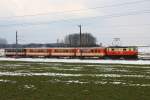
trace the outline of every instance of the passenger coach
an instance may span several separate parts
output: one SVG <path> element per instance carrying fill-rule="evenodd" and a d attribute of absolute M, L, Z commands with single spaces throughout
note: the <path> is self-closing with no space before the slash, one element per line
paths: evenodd
<path fill-rule="evenodd" d="M 26 48 L 26 57 L 49 57 L 50 55 L 50 50 L 46 48 Z"/>
<path fill-rule="evenodd" d="M 26 57 L 26 50 L 22 48 L 16 48 L 18 49 L 14 48 L 8 48 L 6 49 L 5 50 L 5 56 L 8 57 L 16 57 L 14 56 L 22 57 Z"/>
<path fill-rule="evenodd" d="M 51 48 L 51 57 L 75 57 L 76 55 L 76 49 L 74 48 Z"/>
<path fill-rule="evenodd" d="M 96 47 L 92 48 L 93 47 L 89 48 L 77 48 L 76 51 L 76 56 L 78 57 L 82 56 L 84 58 L 89 57 L 87 58 L 91 57 L 102 58 L 105 56 L 105 48 L 100 47 Z"/>

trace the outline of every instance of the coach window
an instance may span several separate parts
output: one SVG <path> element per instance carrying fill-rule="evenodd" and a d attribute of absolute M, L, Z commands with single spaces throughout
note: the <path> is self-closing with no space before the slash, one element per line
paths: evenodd
<path fill-rule="evenodd" d="M 94 53 L 98 52 L 97 51 L 96 49 Z"/>
<path fill-rule="evenodd" d="M 95 50 L 95 53 L 97 53 L 97 50 Z"/>
<path fill-rule="evenodd" d="M 66 54 L 67 53 L 70 51 L 66 50 Z"/>
<path fill-rule="evenodd" d="M 66 50 L 66 53 L 69 53 L 69 50 Z"/>
<path fill-rule="evenodd" d="M 56 54 L 58 51 L 56 48 L 55 50 Z"/>
<path fill-rule="evenodd" d="M 123 49 L 123 51 L 126 51 L 126 49 Z"/>
<path fill-rule="evenodd" d="M 113 51 L 114 51 L 114 49 L 110 49 Z"/>

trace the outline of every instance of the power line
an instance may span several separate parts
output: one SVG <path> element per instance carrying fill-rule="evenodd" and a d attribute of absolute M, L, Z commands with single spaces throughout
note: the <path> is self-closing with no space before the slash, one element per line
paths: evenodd
<path fill-rule="evenodd" d="M 139 27 L 143 26 L 141 27 L 146 26 L 150 26 L 150 24 L 138 24 L 134 25 L 113 25 L 110 27 L 132 27 L 137 26 L 135 27 Z"/>
<path fill-rule="evenodd" d="M 69 22 L 74 20 L 78 20 L 85 19 L 85 18 L 85 17 L 81 18 L 73 18 L 75 19 L 72 18 L 68 19 L 64 19 L 56 20 L 48 22 L 46 21 L 47 22 L 42 22 L 38 23 L 40 22 L 36 23 L 27 23 L 15 24 L 1 25 L 0 26 L 0 27 L 4 27 L 19 26 L 29 26 L 38 25 L 51 24 L 59 22 L 63 21 L 61 22 L 67 22 L 68 21 Z M 150 12 L 150 10 L 145 10 L 141 11 L 140 12 L 138 11 L 134 11 L 126 13 L 120 13 L 108 15 L 99 16 L 87 17 L 86 18 L 88 19 L 94 19 L 99 17 L 103 18 L 102 17 L 105 19 L 106 17 L 106 19 L 111 18 L 120 17 L 133 15 L 142 14 L 149 14 Z"/>
<path fill-rule="evenodd" d="M 46 15 L 52 14 L 63 13 L 75 12 L 84 11 L 91 10 L 100 9 L 108 7 L 115 7 L 120 6 L 131 5 L 139 3 L 148 2 L 150 1 L 150 0 L 137 0 L 139 1 L 127 2 L 118 4 L 108 5 L 96 7 L 83 9 L 73 10 L 69 10 L 57 12 L 52 12 L 40 13 L 28 15 L 16 16 L 2 17 L 0 17 L 2 19 L 15 18 L 29 17 L 37 16 Z"/>

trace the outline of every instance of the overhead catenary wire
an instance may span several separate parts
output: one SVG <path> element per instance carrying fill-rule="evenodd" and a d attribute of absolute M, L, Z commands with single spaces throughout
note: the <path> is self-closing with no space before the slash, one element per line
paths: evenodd
<path fill-rule="evenodd" d="M 141 14 L 150 14 L 150 10 L 144 10 L 140 11 L 134 11 L 126 13 L 117 13 L 108 15 L 96 16 L 89 17 L 75 18 L 68 18 L 57 20 L 50 21 L 48 22 L 49 21 L 44 22 L 30 23 L 24 23 L 12 24 L 2 25 L 1 23 L 0 27 L 5 27 L 20 26 L 28 26 L 39 25 L 43 25 L 56 23 L 61 22 L 70 22 L 75 20 L 79 20 L 87 18 L 88 19 L 94 19 L 100 17 L 105 19 L 119 17 L 127 16 Z M 148 24 L 147 24 L 148 26 L 150 25 Z"/>
<path fill-rule="evenodd" d="M 26 15 L 16 16 L 1 17 L 0 18 L 0 19 L 4 19 L 15 18 L 30 17 L 36 16 L 47 15 L 52 14 L 56 14 L 60 13 L 58 14 L 64 13 L 77 12 L 90 10 L 101 9 L 111 7 L 116 7 L 128 5 L 131 5 L 139 3 L 150 2 L 150 0 L 137 0 L 139 1 L 128 2 L 117 4 L 108 5 L 96 7 L 87 8 L 83 9 L 72 10 L 68 10 L 55 12 L 51 12 L 39 13 Z"/>

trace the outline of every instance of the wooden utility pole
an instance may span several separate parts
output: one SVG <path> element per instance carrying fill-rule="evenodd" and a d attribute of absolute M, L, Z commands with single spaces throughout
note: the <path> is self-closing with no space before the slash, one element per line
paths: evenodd
<path fill-rule="evenodd" d="M 18 44 L 18 31 L 16 31 L 16 48 Z"/>
<path fill-rule="evenodd" d="M 16 31 L 16 58 L 18 55 L 18 31 Z"/>
<path fill-rule="evenodd" d="M 82 26 L 80 25 L 78 25 L 80 29 L 80 47 L 82 47 Z"/>
<path fill-rule="evenodd" d="M 82 57 L 82 26 L 80 25 L 77 26 L 80 28 L 80 48 L 81 52 L 80 50 L 81 53 L 80 54 L 81 59 Z"/>

